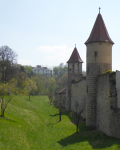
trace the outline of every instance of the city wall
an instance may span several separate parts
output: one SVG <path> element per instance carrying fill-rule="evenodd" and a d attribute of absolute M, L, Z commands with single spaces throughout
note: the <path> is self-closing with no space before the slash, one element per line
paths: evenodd
<path fill-rule="evenodd" d="M 116 74 L 115 72 L 110 74 L 105 75 L 101 75 L 98 77 L 97 88 L 97 108 L 96 106 L 97 112 L 97 121 L 96 123 L 97 129 L 102 131 L 107 134 L 107 135 L 112 136 L 119 138 L 120 138 L 120 110 L 117 105 L 117 98 L 116 81 Z"/>
<path fill-rule="evenodd" d="M 86 78 L 82 78 L 81 80 L 77 82 L 73 82 L 71 86 L 71 111 L 76 112 L 76 110 L 79 114 L 79 111 L 83 110 L 81 116 L 84 118 L 86 118 Z M 77 111 L 76 109 L 77 107 Z"/>

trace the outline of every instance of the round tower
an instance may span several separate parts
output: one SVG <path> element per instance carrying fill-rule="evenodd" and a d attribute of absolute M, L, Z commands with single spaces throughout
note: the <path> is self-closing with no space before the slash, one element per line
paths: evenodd
<path fill-rule="evenodd" d="M 66 108 L 67 110 L 71 110 L 71 84 L 72 80 L 77 80 L 75 79 L 79 80 L 82 76 L 82 63 L 83 63 L 82 59 L 81 59 L 76 47 L 76 45 L 72 53 L 70 58 L 67 62 L 68 64 L 68 84 L 67 93 Z"/>
<path fill-rule="evenodd" d="M 87 49 L 86 54 L 86 67 L 87 75 L 86 73 L 87 91 L 86 110 L 86 125 L 89 126 L 96 126 L 96 97 L 97 89 L 96 91 L 97 83 L 97 76 L 102 73 L 109 70 L 112 70 L 112 45 L 114 44 L 110 37 L 108 33 L 100 12 L 99 12 L 91 33 L 88 39 L 85 43 Z"/>

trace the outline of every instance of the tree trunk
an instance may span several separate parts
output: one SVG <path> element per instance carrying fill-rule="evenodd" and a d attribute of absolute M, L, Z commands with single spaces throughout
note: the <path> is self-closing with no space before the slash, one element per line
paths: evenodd
<path fill-rule="evenodd" d="M 59 121 L 61 121 L 61 110 L 59 108 Z"/>
<path fill-rule="evenodd" d="M 4 117 L 4 110 L 5 112 L 4 107 L 4 99 L 2 97 L 1 106 L 1 117 Z"/>
<path fill-rule="evenodd" d="M 76 132 L 78 135 L 78 122 L 77 120 L 76 127 Z"/>
<path fill-rule="evenodd" d="M 51 98 L 49 98 L 50 104 L 51 106 Z"/>
<path fill-rule="evenodd" d="M 4 117 L 4 111 L 6 110 L 3 110 L 1 114 L 1 117 L 5 118 Z"/>

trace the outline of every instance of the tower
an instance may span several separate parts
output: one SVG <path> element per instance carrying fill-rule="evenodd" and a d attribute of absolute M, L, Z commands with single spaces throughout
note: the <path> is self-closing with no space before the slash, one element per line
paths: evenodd
<path fill-rule="evenodd" d="M 86 54 L 86 67 L 87 75 L 86 73 L 87 90 L 86 109 L 86 125 L 89 126 L 96 126 L 96 95 L 97 89 L 96 91 L 97 81 L 97 76 L 108 70 L 112 70 L 112 45 L 114 44 L 110 37 L 108 33 L 105 25 L 99 10 L 99 13 L 97 17 L 91 33 L 88 39 L 85 43 L 87 49 Z"/>
<path fill-rule="evenodd" d="M 67 110 L 71 110 L 71 81 L 76 79 L 79 80 L 81 78 L 82 74 L 82 63 L 83 63 L 82 59 L 81 59 L 76 47 L 76 45 L 73 51 L 69 60 L 67 61 L 68 65 L 68 84 L 67 93 L 66 108 Z"/>

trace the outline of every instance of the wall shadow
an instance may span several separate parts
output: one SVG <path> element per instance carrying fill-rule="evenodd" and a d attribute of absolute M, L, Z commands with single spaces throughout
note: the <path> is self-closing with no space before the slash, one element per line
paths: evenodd
<path fill-rule="evenodd" d="M 114 145 L 118 145 L 119 146 L 116 148 L 120 148 L 120 140 L 116 138 L 105 135 L 103 132 L 95 130 L 90 131 L 88 130 L 90 129 L 86 129 L 89 131 L 80 131 L 77 135 L 77 133 L 75 133 L 65 138 L 60 140 L 61 141 L 57 141 L 58 143 L 64 147 L 68 146 L 66 145 L 71 145 L 77 143 L 83 142 L 87 142 L 91 145 L 93 149 L 102 148 L 108 148 Z M 80 125 L 79 128 L 80 130 Z"/>
<path fill-rule="evenodd" d="M 101 131 L 97 131 L 96 129 L 89 127 L 86 126 L 86 122 L 82 120 L 82 117 L 79 124 L 79 134 L 75 133 L 65 138 L 58 141 L 56 142 L 59 143 L 61 146 L 66 147 L 67 145 L 71 145 L 77 143 L 83 142 L 87 142 L 91 145 L 93 149 L 97 149 L 108 148 L 114 145 L 117 145 L 117 149 L 119 149 L 120 147 L 120 139 L 119 139 L 112 137 L 108 136 L 104 133 Z M 76 124 L 75 116 L 71 115 L 71 112 L 69 111 L 62 111 L 62 114 L 60 115 L 65 115 L 69 117 L 70 120 L 75 126 Z M 60 114 L 58 113 L 59 114 L 49 115 L 54 117 Z"/>

